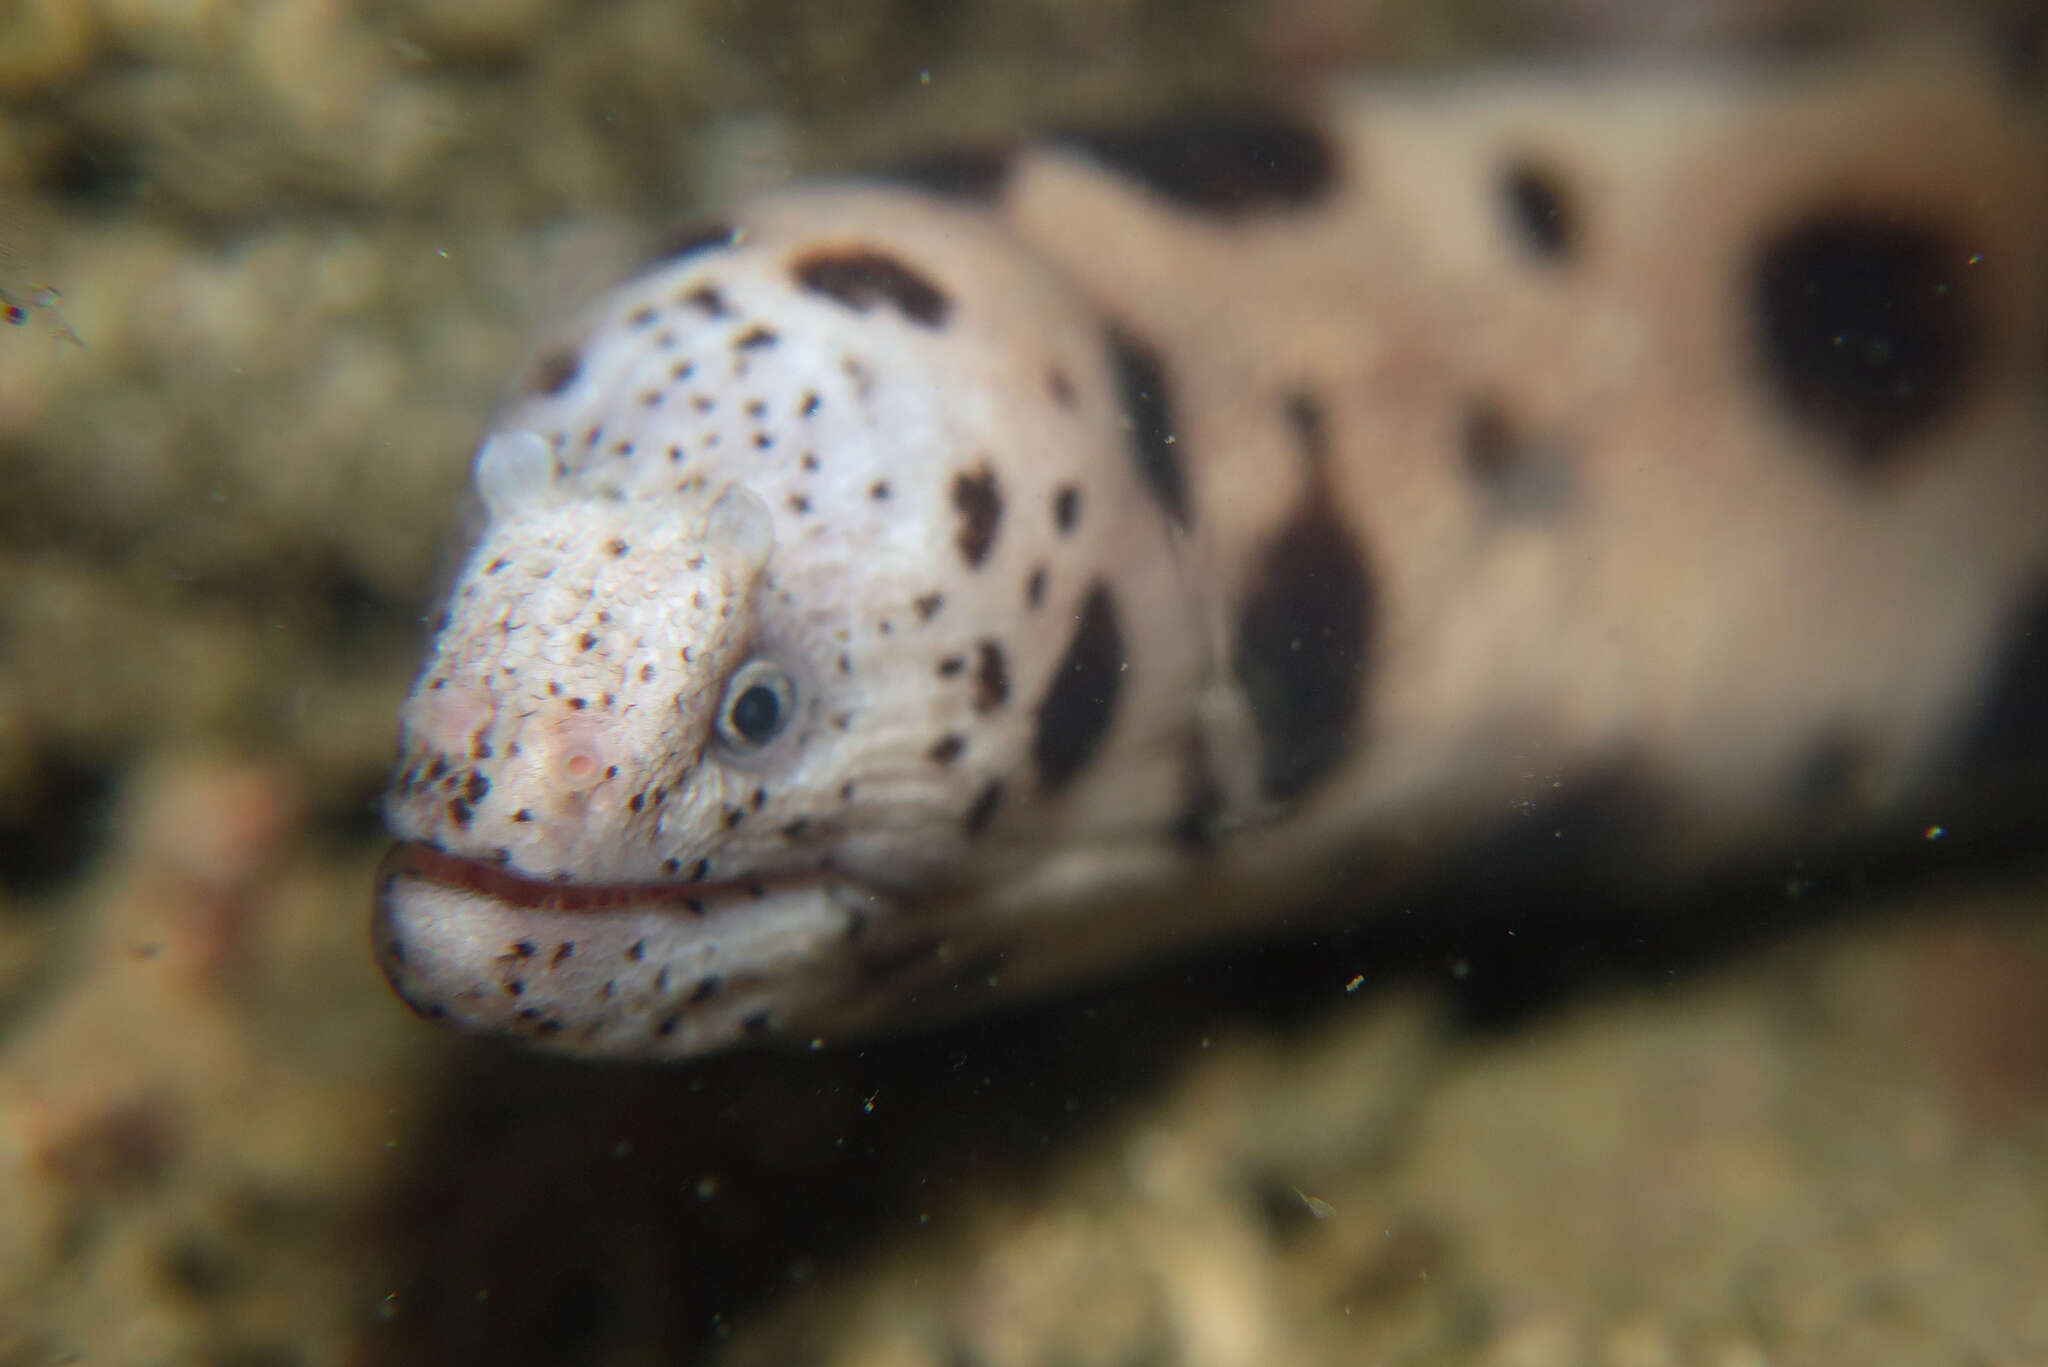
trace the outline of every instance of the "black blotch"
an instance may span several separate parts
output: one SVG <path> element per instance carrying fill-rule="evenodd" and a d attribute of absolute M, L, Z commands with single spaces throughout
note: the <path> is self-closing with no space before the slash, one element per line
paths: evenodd
<path fill-rule="evenodd" d="M 636 963 L 644 961 L 645 955 L 645 945 L 644 940 L 636 940 L 627 949 L 626 956 L 630 961 Z"/>
<path fill-rule="evenodd" d="M 471 804 L 480 803 L 489 792 L 490 784 L 488 780 L 481 772 L 472 769 L 464 785 L 464 795 Z"/>
<path fill-rule="evenodd" d="M 529 823 L 533 819 L 530 809 L 522 808 L 516 810 L 511 819 L 516 823 Z"/>
<path fill-rule="evenodd" d="M 1026 581 L 1025 596 L 1027 606 L 1032 609 L 1038 609 L 1043 603 L 1047 581 L 1047 571 L 1042 565 L 1032 570 Z"/>
<path fill-rule="evenodd" d="M 473 808 L 470 802 L 460 797 L 449 800 L 447 804 L 447 812 L 450 819 L 457 827 L 466 829 L 473 819 Z"/>
<path fill-rule="evenodd" d="M 999 807 L 1003 793 L 1003 786 L 1000 780 L 990 780 L 979 792 L 968 810 L 964 822 L 965 833 L 970 837 L 978 835 L 985 830 L 993 819 Z"/>
<path fill-rule="evenodd" d="M 1899 445 L 1935 426 L 1962 404 L 1985 345 L 1979 298 L 1994 285 L 1984 273 L 1992 268 L 1943 230 L 1900 213 L 1847 209 L 1820 213 L 1766 241 L 1756 259 L 1750 285 L 1756 338 L 1769 384 L 1791 412 L 1839 441 L 1859 470 L 1872 470 Z"/>
<path fill-rule="evenodd" d="M 550 967 L 558 967 L 563 963 L 574 957 L 576 947 L 574 942 L 564 941 L 559 943 L 550 958 Z"/>
<path fill-rule="evenodd" d="M 708 876 L 710 867 L 708 858 L 700 858 L 693 867 L 687 881 L 697 883 L 705 881 Z"/>
<path fill-rule="evenodd" d="M 670 1038 L 681 1025 L 681 1012 L 672 1012 L 662 1017 L 657 1023 L 656 1032 L 660 1038 Z"/>
<path fill-rule="evenodd" d="M 529 377 L 527 393 L 556 397 L 569 387 L 580 375 L 582 360 L 580 353 L 571 349 L 564 348 L 551 351 L 538 358 Z"/>
<path fill-rule="evenodd" d="M 721 293 L 714 287 L 707 285 L 701 285 L 685 293 L 682 298 L 682 302 L 696 308 L 710 317 L 715 318 L 725 316 L 727 310 Z"/>
<path fill-rule="evenodd" d="M 878 480 L 870 486 L 869 493 L 870 498 L 875 501 L 886 501 L 890 496 L 890 486 L 886 480 Z"/>
<path fill-rule="evenodd" d="M 997 641 L 985 640 L 979 644 L 973 705 L 977 712 L 987 713 L 1002 705 L 1008 698 L 1009 686 L 1005 654 Z"/>
<path fill-rule="evenodd" d="M 944 657 L 939 661 L 936 671 L 940 677 L 954 677 L 965 671 L 966 665 L 966 658 L 957 654 Z"/>
<path fill-rule="evenodd" d="M 698 253 L 730 246 L 735 239 L 737 230 L 733 224 L 719 221 L 706 221 L 686 225 L 667 238 L 659 247 L 653 260 L 654 264 L 673 264 L 684 258 Z"/>
<path fill-rule="evenodd" d="M 711 974 L 700 980 L 685 999 L 688 1005 L 701 1005 L 716 996 L 723 986 L 722 975 Z"/>
<path fill-rule="evenodd" d="M 779 340 L 779 336 L 774 330 L 762 325 L 757 324 L 748 328 L 733 339 L 733 347 L 740 350 L 760 349 L 774 346 Z"/>
<path fill-rule="evenodd" d="M 928 623 L 944 605 L 944 598 L 941 593 L 934 591 L 915 599 L 913 605 L 920 620 Z"/>
<path fill-rule="evenodd" d="M 1344 760 L 1357 726 L 1374 607 L 1372 587 L 1365 556 L 1320 489 L 1312 488 L 1303 506 L 1269 541 L 1238 614 L 1238 632 L 1233 662 L 1260 733 L 1262 786 L 1269 795 L 1281 799 L 1301 794 Z"/>
<path fill-rule="evenodd" d="M 930 761 L 941 766 L 948 766 L 955 762 L 965 750 L 966 743 L 964 738 L 956 734 L 950 734 L 943 737 L 930 748 L 927 756 Z"/>
<path fill-rule="evenodd" d="M 526 986 L 523 979 L 510 979 L 504 985 L 504 989 L 507 995 L 517 998 L 523 996 Z"/>
<path fill-rule="evenodd" d="M 772 1020 L 771 1012 L 764 1009 L 749 1014 L 740 1021 L 742 1033 L 751 1038 L 758 1038 L 769 1032 Z"/>
<path fill-rule="evenodd" d="M 1014 152 L 1010 147 L 955 148 L 908 160 L 878 172 L 880 178 L 946 197 L 986 205 L 993 204 L 1002 196 L 1010 176 Z"/>
<path fill-rule="evenodd" d="M 1055 792 L 1072 780 L 1092 759 L 1112 723 L 1124 664 L 1124 642 L 1113 597 L 1107 585 L 1099 580 L 1092 585 L 1079 612 L 1076 628 L 1039 704 L 1032 752 L 1044 791 Z"/>
<path fill-rule="evenodd" d="M 993 469 L 985 462 L 974 470 L 956 473 L 952 488 L 952 501 L 962 520 L 956 542 L 969 567 L 978 567 L 986 558 L 995 537 L 1002 513 L 1003 502 L 998 481 Z"/>
<path fill-rule="evenodd" d="M 925 328 L 942 328 L 952 307 L 950 297 L 930 280 L 894 256 L 874 249 L 852 250 L 836 249 L 811 253 L 795 262 L 793 272 L 801 288 L 833 299 L 858 312 L 866 312 L 881 301 L 891 305 L 908 320 Z"/>
<path fill-rule="evenodd" d="M 1133 444 L 1132 452 L 1144 485 L 1178 527 L 1186 528 L 1191 520 L 1185 474 L 1175 447 L 1171 398 L 1162 366 L 1155 351 L 1122 329 L 1112 326 L 1108 338 L 1117 385 Z"/>
<path fill-rule="evenodd" d="M 1501 192 L 1509 220 L 1523 245 L 1539 259 L 1556 262 L 1566 261 L 1576 254 L 1581 230 L 1571 194 L 1554 170 L 1529 162 L 1518 162 L 1503 172 Z"/>
<path fill-rule="evenodd" d="M 1083 151 L 1131 177 L 1178 206 L 1210 214 L 1227 215 L 1307 207 L 1326 197 L 1337 184 L 1340 163 L 1332 145 L 1319 131 L 1300 120 L 1269 112 L 1221 113 L 1118 132 L 1065 134 L 1058 141 Z"/>
<path fill-rule="evenodd" d="M 1076 485 L 1068 484 L 1060 487 L 1055 494 L 1053 506 L 1055 524 L 1061 534 L 1070 534 L 1077 525 L 1081 509 L 1082 493 Z"/>

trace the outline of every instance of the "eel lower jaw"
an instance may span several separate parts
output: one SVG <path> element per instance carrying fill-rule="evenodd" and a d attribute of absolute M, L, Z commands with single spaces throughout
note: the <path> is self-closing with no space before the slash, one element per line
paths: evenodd
<path fill-rule="evenodd" d="M 419 1014 L 467 1033 L 510 1034 L 553 1051 L 592 1055 L 687 1058 L 754 1037 L 810 1030 L 847 989 L 847 971 L 873 933 L 891 927 L 894 905 L 873 891 L 830 873 L 710 883 L 594 886 L 536 880 L 408 842 L 392 849 L 377 872 L 373 938 L 379 964 L 396 992 Z"/>

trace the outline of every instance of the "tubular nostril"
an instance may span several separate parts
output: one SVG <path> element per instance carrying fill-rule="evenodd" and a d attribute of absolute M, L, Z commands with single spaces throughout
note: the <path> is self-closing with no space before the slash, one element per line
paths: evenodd
<path fill-rule="evenodd" d="M 580 792 L 592 788 L 609 776 L 611 762 L 594 724 L 580 717 L 569 716 L 539 722 L 529 743 L 536 748 L 550 785 L 563 790 Z"/>

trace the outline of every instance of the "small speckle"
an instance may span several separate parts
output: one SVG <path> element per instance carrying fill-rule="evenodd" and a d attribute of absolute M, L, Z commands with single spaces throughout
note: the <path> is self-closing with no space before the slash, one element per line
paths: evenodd
<path fill-rule="evenodd" d="M 952 488 L 952 500 L 962 522 L 955 540 L 969 568 L 978 568 L 988 556 L 998 530 L 1003 504 L 999 483 L 991 465 L 985 460 L 976 468 L 956 473 Z"/>
<path fill-rule="evenodd" d="M 998 642 L 986 639 L 979 646 L 979 659 L 975 676 L 976 691 L 973 704 L 977 712 L 986 713 L 999 707 L 1008 699 L 1009 687 L 1005 655 Z"/>
<path fill-rule="evenodd" d="M 934 744 L 928 752 L 928 759 L 934 763 L 943 766 L 950 765 L 958 759 L 966 748 L 966 740 L 957 734 L 948 734 Z"/>
<path fill-rule="evenodd" d="M 1003 793 L 1003 786 L 1000 780 L 991 780 L 981 790 L 970 807 L 964 821 L 965 832 L 970 837 L 980 834 L 992 821 L 1000 804 Z"/>
<path fill-rule="evenodd" d="M 875 501 L 885 501 L 889 499 L 891 492 L 889 484 L 886 480 L 878 480 L 869 488 L 869 497 Z"/>
<path fill-rule="evenodd" d="M 914 607 L 921 621 L 930 622 L 944 604 L 944 596 L 940 593 L 935 591 L 921 596 L 914 600 Z"/>

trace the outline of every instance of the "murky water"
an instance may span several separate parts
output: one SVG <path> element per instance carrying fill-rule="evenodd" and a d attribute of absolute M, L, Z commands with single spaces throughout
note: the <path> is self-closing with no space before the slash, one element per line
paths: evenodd
<path fill-rule="evenodd" d="M 734 1055 L 676 1069 L 576 1066 L 440 1034 L 398 1007 L 373 967 L 364 931 L 394 728 L 476 440 L 535 329 L 609 277 L 651 230 L 699 203 L 935 144 L 1289 86 L 1351 66 L 1432 66 L 1623 40 L 1662 48 L 1811 34 L 1910 17 L 1733 6 L 1152 5 L 507 3 L 154 5 L 28 0 L 0 13 L 0 602 L 0 1367 L 65 1363 L 1044 1362 L 1995 1362 L 2048 1353 L 2048 1217 L 2037 1199 L 2048 1134 L 2048 944 L 2025 864 L 1745 909 L 1710 927 L 1515 922 L 1509 937 L 1428 906 L 1337 936 L 1155 968 L 1039 1006 L 871 1047 Z"/>

